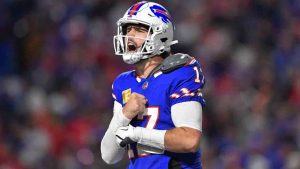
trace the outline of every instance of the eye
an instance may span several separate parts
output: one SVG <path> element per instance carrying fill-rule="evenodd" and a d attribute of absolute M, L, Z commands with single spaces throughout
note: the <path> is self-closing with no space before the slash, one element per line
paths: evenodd
<path fill-rule="evenodd" d="M 148 30 L 147 29 L 143 27 L 139 27 L 138 29 L 140 29 L 137 31 L 142 32 L 148 32 Z"/>
<path fill-rule="evenodd" d="M 133 27 L 134 26 L 128 26 L 126 29 L 126 33 L 129 33 Z"/>
<path fill-rule="evenodd" d="M 128 26 L 126 29 L 126 33 L 128 33 L 133 29 L 137 32 L 143 33 L 144 32 L 148 32 L 148 29 L 143 27 L 137 26 L 133 26 L 135 25 L 131 26 Z"/>

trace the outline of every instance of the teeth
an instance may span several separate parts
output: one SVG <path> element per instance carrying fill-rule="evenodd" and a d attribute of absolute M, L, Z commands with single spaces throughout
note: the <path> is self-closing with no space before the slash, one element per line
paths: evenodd
<path fill-rule="evenodd" d="M 134 43 L 132 42 L 128 42 L 128 45 L 134 45 Z"/>
<path fill-rule="evenodd" d="M 130 42 L 129 41 L 128 46 L 136 46 L 134 43 Z"/>
<path fill-rule="evenodd" d="M 135 51 L 136 49 L 136 44 L 132 42 L 128 42 L 128 51 Z"/>

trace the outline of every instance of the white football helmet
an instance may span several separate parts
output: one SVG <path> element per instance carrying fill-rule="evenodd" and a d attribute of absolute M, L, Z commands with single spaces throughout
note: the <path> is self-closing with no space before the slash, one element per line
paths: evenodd
<path fill-rule="evenodd" d="M 174 29 L 169 12 L 165 8 L 159 4 L 152 2 L 143 1 L 135 4 L 130 7 L 126 12 L 122 18 L 118 20 L 117 24 L 118 28 L 118 34 L 114 38 L 114 47 L 116 55 L 122 55 L 125 63 L 132 64 L 136 63 L 142 59 L 146 59 L 163 53 L 164 52 L 170 52 L 170 46 L 179 42 L 177 40 L 173 41 L 173 29 Z M 129 24 L 141 24 L 149 27 L 148 34 L 146 38 L 138 38 L 144 40 L 144 44 L 138 49 L 133 52 L 128 50 L 128 38 L 137 38 L 134 37 L 126 36 L 126 27 Z"/>

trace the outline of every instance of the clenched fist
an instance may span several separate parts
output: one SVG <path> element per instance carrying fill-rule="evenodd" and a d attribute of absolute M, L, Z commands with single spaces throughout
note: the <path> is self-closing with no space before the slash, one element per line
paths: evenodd
<path fill-rule="evenodd" d="M 147 99 L 143 95 L 136 93 L 132 93 L 128 101 L 123 108 L 123 113 L 128 119 L 132 119 L 137 115 L 140 113 L 144 112 L 146 103 L 147 103 Z"/>

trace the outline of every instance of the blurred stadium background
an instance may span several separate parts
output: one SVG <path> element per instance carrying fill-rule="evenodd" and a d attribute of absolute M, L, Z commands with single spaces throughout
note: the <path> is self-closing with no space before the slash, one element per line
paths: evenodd
<path fill-rule="evenodd" d="M 132 68 L 122 62 L 122 59 L 113 53 L 112 37 L 116 32 L 116 22 L 135 1 L 121 0 L 0 0 L 0 169 L 102 169 L 125 168 L 127 161 L 127 157 L 115 167 L 105 165 L 100 156 L 100 142 L 112 115 L 111 85 L 114 78 L 120 73 Z M 162 0 L 158 1 L 171 12 L 176 29 L 175 37 L 180 43 L 174 47 L 174 52 L 183 52 L 195 56 L 201 63 L 207 81 L 204 93 L 208 105 L 204 108 L 204 132 L 202 143 L 204 169 L 300 169 L 300 0 L 292 0 Z"/>

